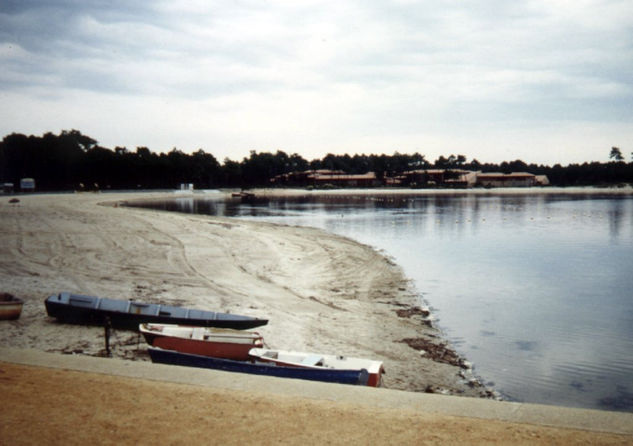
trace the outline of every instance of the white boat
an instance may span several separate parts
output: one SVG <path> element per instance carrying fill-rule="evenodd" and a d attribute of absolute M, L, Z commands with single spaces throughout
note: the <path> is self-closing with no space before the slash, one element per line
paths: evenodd
<path fill-rule="evenodd" d="M 385 373 L 382 361 L 373 360 L 349 357 L 345 356 L 302 352 L 275 350 L 260 348 L 252 348 L 249 352 L 250 356 L 258 361 L 274 363 L 278 365 L 295 367 L 319 369 L 366 369 L 369 374 L 368 386 L 379 387 L 381 384 L 382 374 Z"/>

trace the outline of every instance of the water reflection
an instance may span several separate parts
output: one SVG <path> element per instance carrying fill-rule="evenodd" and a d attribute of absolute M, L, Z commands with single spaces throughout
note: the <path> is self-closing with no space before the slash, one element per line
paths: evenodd
<path fill-rule="evenodd" d="M 477 373 L 511 399 L 573 406 L 633 411 L 633 302 L 629 296 L 633 285 L 633 200 L 629 197 L 566 195 L 456 195 L 369 197 L 316 196 L 240 201 L 178 199 L 152 207 L 176 211 L 265 220 L 287 224 L 316 226 L 382 249 L 399 263 L 439 318 L 439 324 L 460 352 L 475 364 Z"/>
<path fill-rule="evenodd" d="M 610 232 L 612 236 L 617 238 L 622 228 L 622 223 L 625 217 L 626 207 L 623 201 L 619 200 L 610 200 L 611 209 L 609 210 L 609 214 Z"/>

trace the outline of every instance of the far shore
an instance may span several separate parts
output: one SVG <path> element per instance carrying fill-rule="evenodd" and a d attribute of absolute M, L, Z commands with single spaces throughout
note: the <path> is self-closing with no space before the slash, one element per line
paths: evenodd
<path fill-rule="evenodd" d="M 154 190 L 150 189 L 130 190 L 121 191 L 117 190 L 102 189 L 93 191 L 43 191 L 35 193 L 8 193 L 0 191 L 0 196 L 8 199 L 41 195 L 96 195 L 108 198 L 114 194 L 122 200 L 153 198 L 157 199 L 176 196 L 197 196 L 209 194 L 219 194 L 228 198 L 231 194 L 243 192 L 264 196 L 333 195 L 337 196 L 360 195 L 386 195 L 419 196 L 448 195 L 591 195 L 633 195 L 633 184 L 623 186 L 586 186 L 564 187 L 547 186 L 541 187 L 469 188 L 395 188 L 390 187 L 362 188 L 336 188 L 332 189 L 322 188 L 288 187 L 283 188 L 269 187 L 259 187 L 242 189 L 238 188 L 198 189 L 189 190 L 163 189 Z M 116 202 L 116 198 L 102 201 L 112 204 Z"/>
<path fill-rule="evenodd" d="M 393 188 L 371 188 L 329 189 L 283 188 L 256 188 L 247 190 L 257 195 L 277 196 L 310 195 L 405 195 L 409 196 L 456 195 L 545 195 L 553 194 L 568 195 L 580 194 L 585 195 L 598 194 L 629 195 L 633 194 L 633 184 L 622 187 L 604 187 L 596 186 L 574 187 L 525 187 L 503 188 L 484 188 L 450 189 L 446 188 L 428 189 Z"/>

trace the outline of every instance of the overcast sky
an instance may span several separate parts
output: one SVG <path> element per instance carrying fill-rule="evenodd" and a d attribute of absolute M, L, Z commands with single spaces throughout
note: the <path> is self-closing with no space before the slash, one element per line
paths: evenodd
<path fill-rule="evenodd" d="M 0 2 L 0 138 L 12 132 L 38 135 L 76 128 L 108 148 L 146 146 L 157 153 L 177 148 L 188 153 L 201 148 L 222 161 L 226 157 L 239 161 L 252 150 L 298 153 L 309 160 L 331 153 L 422 153 L 432 162 L 440 155 L 459 154 L 485 162 L 522 161 L 549 164 L 607 160 L 612 146 L 620 146 L 628 161 L 633 151 L 633 0 L 468 1 L 352 0 L 163 1 L 83 0 L 50 1 L 4 0 Z"/>

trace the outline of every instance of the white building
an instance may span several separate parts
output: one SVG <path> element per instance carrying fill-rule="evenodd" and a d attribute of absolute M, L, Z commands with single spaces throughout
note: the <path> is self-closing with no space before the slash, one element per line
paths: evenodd
<path fill-rule="evenodd" d="M 31 192 L 35 190 L 35 180 L 32 178 L 22 178 L 20 181 L 20 189 L 25 192 Z"/>

